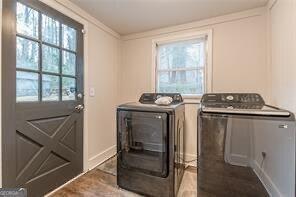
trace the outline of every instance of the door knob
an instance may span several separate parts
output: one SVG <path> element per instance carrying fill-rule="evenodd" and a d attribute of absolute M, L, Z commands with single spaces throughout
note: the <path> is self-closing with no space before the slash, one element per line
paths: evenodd
<path fill-rule="evenodd" d="M 77 96 L 77 98 L 82 99 L 83 98 L 83 94 L 82 93 L 78 93 Z"/>
<path fill-rule="evenodd" d="M 80 104 L 76 106 L 75 109 L 78 113 L 79 112 L 83 110 L 84 109 L 84 105 Z"/>

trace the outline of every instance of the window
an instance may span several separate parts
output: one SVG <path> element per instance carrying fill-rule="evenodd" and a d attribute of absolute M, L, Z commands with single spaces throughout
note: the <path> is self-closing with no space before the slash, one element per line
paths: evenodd
<path fill-rule="evenodd" d="M 208 80 L 210 77 L 208 45 L 208 35 L 199 35 L 197 36 L 191 36 L 173 39 L 164 42 L 160 41 L 155 41 L 156 53 L 155 84 L 155 88 L 156 92 L 160 92 L 171 93 L 176 92 L 180 93 L 185 97 L 198 97 L 206 92 L 210 91 L 210 81 Z"/>
<path fill-rule="evenodd" d="M 17 36 L 16 41 L 17 45 L 16 50 L 16 102 L 23 102 L 50 101 L 57 101 L 76 100 L 76 91 L 77 77 L 76 72 L 77 46 L 77 33 L 75 29 L 66 25 L 52 17 L 38 11 L 28 6 L 18 2 L 16 11 L 17 29 Z"/>

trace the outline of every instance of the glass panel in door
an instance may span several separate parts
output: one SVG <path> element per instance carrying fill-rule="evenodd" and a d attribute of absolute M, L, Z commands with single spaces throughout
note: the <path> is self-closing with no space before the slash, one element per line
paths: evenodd
<path fill-rule="evenodd" d="M 39 14 L 36 10 L 32 9 L 31 8 L 20 3 L 17 3 L 17 9 L 16 7 L 17 12 L 16 15 L 17 29 L 17 33 L 25 35 L 33 38 L 38 39 L 39 35 L 38 29 L 39 27 Z"/>
<path fill-rule="evenodd" d="M 42 15 L 42 38 L 43 42 L 49 43 L 54 45 L 58 46 L 60 42 L 59 37 L 60 39 L 60 23 L 56 20 L 43 14 Z"/>
<path fill-rule="evenodd" d="M 39 58 L 39 46 L 38 42 L 32 41 L 31 40 L 19 37 L 17 37 L 16 56 L 16 66 L 17 68 L 34 70 L 38 70 L 39 64 L 38 66 Z"/>
<path fill-rule="evenodd" d="M 16 61 L 17 83 L 17 96 L 16 100 L 18 103 L 31 102 L 42 104 L 50 102 L 60 102 L 62 101 L 73 102 L 77 101 L 76 96 L 77 88 L 81 88 L 76 70 L 78 69 L 79 62 L 75 60 L 79 58 L 78 43 L 78 33 L 76 28 L 69 26 L 58 20 L 58 17 L 54 14 L 47 15 L 24 4 L 17 1 L 16 18 L 17 33 L 16 38 Z"/>
<path fill-rule="evenodd" d="M 39 97 L 38 92 L 39 92 L 38 79 L 38 74 L 31 72 L 27 72 L 17 71 L 16 74 L 16 101 L 19 102 L 38 101 Z"/>
<path fill-rule="evenodd" d="M 60 57 L 60 52 L 58 48 L 52 47 L 49 46 L 44 44 L 42 47 L 42 71 L 45 72 L 59 73 Z"/>

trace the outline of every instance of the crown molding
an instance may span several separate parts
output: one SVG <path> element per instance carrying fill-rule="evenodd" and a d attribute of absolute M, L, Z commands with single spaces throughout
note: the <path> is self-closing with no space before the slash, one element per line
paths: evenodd
<path fill-rule="evenodd" d="M 140 33 L 137 33 L 125 35 L 121 36 L 121 39 L 124 41 L 143 38 L 156 36 L 164 34 L 173 33 L 181 31 L 204 27 L 217 24 L 239 20 L 246 18 L 254 17 L 264 15 L 266 12 L 266 6 L 262 7 L 235 13 L 216 17 L 198 21 L 193 22 L 180 25 L 172 26 L 170 27 L 157 29 Z"/>
<path fill-rule="evenodd" d="M 92 16 L 82 9 L 70 1 L 68 0 L 55 0 L 53 1 L 60 5 L 74 13 L 85 20 L 91 23 L 105 32 L 109 34 L 118 39 L 122 39 L 121 38 L 120 34 L 119 34 L 101 22 L 97 19 Z M 46 3 L 48 1 L 46 0 L 41 0 Z M 47 3 L 50 4 L 50 1 Z"/>
<path fill-rule="evenodd" d="M 266 13 L 266 8 L 271 9 L 278 0 L 269 0 L 267 6 L 261 7 L 240 12 L 230 14 L 211 18 L 197 21 L 169 27 L 162 28 L 149 31 L 131 34 L 125 35 L 121 35 L 92 16 L 75 4 L 68 0 L 53 0 L 56 3 L 65 8 L 69 10 L 83 19 L 91 23 L 105 32 L 120 40 L 124 41 L 143 38 L 150 37 L 171 33 L 198 28 L 229 22 L 262 15 Z M 51 0 L 40 0 L 50 5 L 51 4 Z"/>
<path fill-rule="evenodd" d="M 267 6 L 268 9 L 271 10 L 277 2 L 279 0 L 269 0 Z"/>

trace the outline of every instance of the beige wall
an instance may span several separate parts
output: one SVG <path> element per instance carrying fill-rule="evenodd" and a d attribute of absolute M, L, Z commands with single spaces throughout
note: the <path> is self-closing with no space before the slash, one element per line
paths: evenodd
<path fill-rule="evenodd" d="M 296 0 L 277 0 L 270 9 L 270 30 L 271 36 L 271 69 L 272 73 L 271 77 L 272 81 L 272 93 L 273 103 L 278 106 L 288 109 L 296 113 L 296 54 L 295 56 L 296 46 Z"/>
<path fill-rule="evenodd" d="M 122 63 L 120 69 L 121 76 L 120 83 L 120 96 L 121 102 L 134 101 L 138 99 L 141 93 L 152 91 L 152 83 L 151 79 L 152 69 L 152 40 L 161 37 L 171 35 L 181 34 L 185 32 L 191 32 L 206 29 L 213 29 L 213 92 L 256 92 L 260 93 L 269 100 L 269 88 L 267 75 L 268 71 L 267 59 L 266 16 L 264 11 L 259 11 L 256 15 L 233 18 L 227 17 L 226 21 L 215 19 L 211 20 L 207 20 L 207 23 L 215 23 L 210 25 L 204 25 L 199 29 L 194 27 L 189 30 L 180 30 L 178 27 L 178 32 L 170 33 L 166 33 L 162 31 L 162 35 L 152 36 L 153 32 L 149 32 L 148 37 L 142 34 L 140 38 L 131 36 L 127 36 L 125 41 L 122 42 Z M 186 109 L 186 153 L 189 159 L 196 155 L 196 138 L 197 127 L 196 123 L 197 113 L 197 105 L 187 104 Z M 169 28 L 169 31 L 174 31 L 174 28 Z M 161 31 L 156 30 L 157 33 Z M 215 21 L 221 21 L 216 23 Z"/>
<path fill-rule="evenodd" d="M 295 113 L 296 111 L 296 58 L 295 54 L 296 48 L 296 0 L 273 0 L 269 2 L 268 11 L 269 44 L 270 46 L 269 60 L 271 68 L 271 85 L 272 103 L 277 106 L 288 109 Z M 265 150 L 269 150 L 270 153 L 269 160 L 275 162 L 267 162 L 262 171 L 263 179 L 272 196 L 295 196 L 295 129 L 287 129 L 281 132 L 279 136 L 278 133 L 273 133 L 272 136 L 270 131 L 264 135 L 264 138 L 259 145 Z"/>
<path fill-rule="evenodd" d="M 93 25 L 89 25 L 88 34 L 88 66 L 87 77 L 88 87 L 92 87 L 95 88 L 95 97 L 87 97 L 87 108 L 86 115 L 88 138 L 88 148 L 89 168 L 93 167 L 115 153 L 116 135 L 116 106 L 118 102 L 118 73 L 120 49 L 120 41 L 102 31 Z M 86 88 L 86 93 L 89 91 Z"/>

